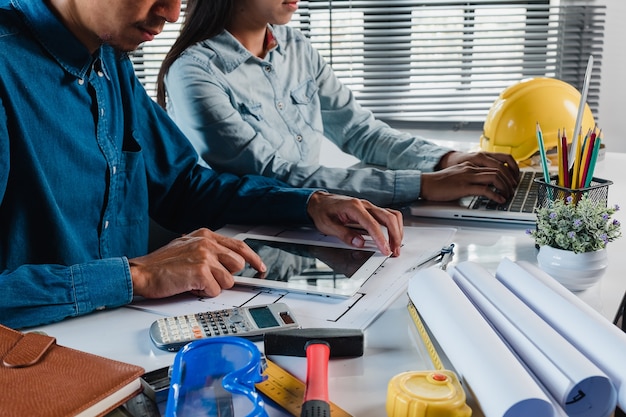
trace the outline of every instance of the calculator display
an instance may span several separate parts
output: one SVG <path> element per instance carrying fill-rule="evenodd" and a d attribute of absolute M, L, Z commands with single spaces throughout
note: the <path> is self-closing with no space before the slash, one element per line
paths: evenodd
<path fill-rule="evenodd" d="M 270 310 L 266 307 L 259 307 L 257 308 L 251 308 L 248 310 L 258 328 L 262 328 L 275 327 L 280 325 Z"/>

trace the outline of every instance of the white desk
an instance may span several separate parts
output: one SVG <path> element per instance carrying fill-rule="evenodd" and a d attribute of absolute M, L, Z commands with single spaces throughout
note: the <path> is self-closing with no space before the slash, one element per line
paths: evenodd
<path fill-rule="evenodd" d="M 365 331 L 365 354 L 361 358 L 338 360 L 331 360 L 329 388 L 331 400 L 356 417 L 382 417 L 386 415 L 385 406 L 388 381 L 396 374 L 406 371 L 419 370 L 428 360 L 416 338 L 412 323 L 406 309 L 407 296 L 402 296 Z M 141 365 L 148 371 L 171 365 L 174 355 L 155 348 L 149 340 L 148 327 L 157 318 L 153 314 L 128 308 L 120 308 L 38 328 L 57 338 L 58 343 L 104 356 Z M 455 254 L 452 263 L 468 260 L 478 262 L 493 272 L 503 257 L 536 262 L 536 251 L 533 241 L 522 226 L 489 225 L 463 222 L 435 222 L 431 220 L 406 217 L 405 224 L 413 226 L 438 224 L 457 227 Z M 626 236 L 610 244 L 608 248 L 609 264 L 605 275 L 597 285 L 578 295 L 612 322 L 626 287 L 626 279 L 622 276 L 626 268 Z M 597 167 L 596 177 L 613 180 L 614 184 L 609 189 L 609 204 L 623 204 L 626 208 L 626 181 L 620 171 L 626 166 L 626 154 L 608 153 Z M 273 357 L 274 361 L 304 381 L 306 371 L 305 358 Z M 621 210 L 614 216 L 624 224 L 626 217 Z M 271 410 L 272 416 L 287 416 L 279 410 Z M 480 411 L 475 410 L 474 416 L 480 416 Z"/>

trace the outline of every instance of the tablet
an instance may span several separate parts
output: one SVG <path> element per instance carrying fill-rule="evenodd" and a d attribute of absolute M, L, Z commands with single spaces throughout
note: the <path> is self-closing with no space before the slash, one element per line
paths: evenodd
<path fill-rule="evenodd" d="M 329 242 L 310 241 L 288 238 L 249 234 L 239 234 L 236 238 L 245 241 L 261 258 L 267 267 L 266 273 L 261 273 L 248 266 L 234 275 L 236 284 L 250 286 L 279 289 L 288 291 L 339 297 L 352 297 L 382 264 L 388 257 L 371 248 L 362 249 L 350 248 Z"/>

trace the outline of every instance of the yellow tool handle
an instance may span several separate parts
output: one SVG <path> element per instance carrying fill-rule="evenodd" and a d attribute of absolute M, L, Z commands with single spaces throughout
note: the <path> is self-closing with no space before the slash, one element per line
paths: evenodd
<path fill-rule="evenodd" d="M 305 391 L 305 384 L 294 376 L 267 358 L 267 367 L 264 374 L 268 376 L 266 380 L 256 384 L 256 389 L 263 394 L 279 405 L 294 417 L 300 417 Z M 348 413 L 330 401 L 331 416 L 336 417 L 353 417 Z"/>

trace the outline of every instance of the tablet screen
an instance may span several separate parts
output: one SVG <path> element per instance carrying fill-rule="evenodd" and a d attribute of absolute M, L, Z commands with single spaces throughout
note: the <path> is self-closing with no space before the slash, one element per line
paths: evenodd
<path fill-rule="evenodd" d="M 319 243 L 296 241 L 286 239 L 251 237 L 247 236 L 243 239 L 262 259 L 267 267 L 266 273 L 260 273 L 247 265 L 243 270 L 236 274 L 235 279 L 238 283 L 303 292 L 328 295 L 350 296 L 356 293 L 360 287 L 378 267 L 384 261 L 385 257 L 370 249 L 366 250 L 320 245 Z"/>

